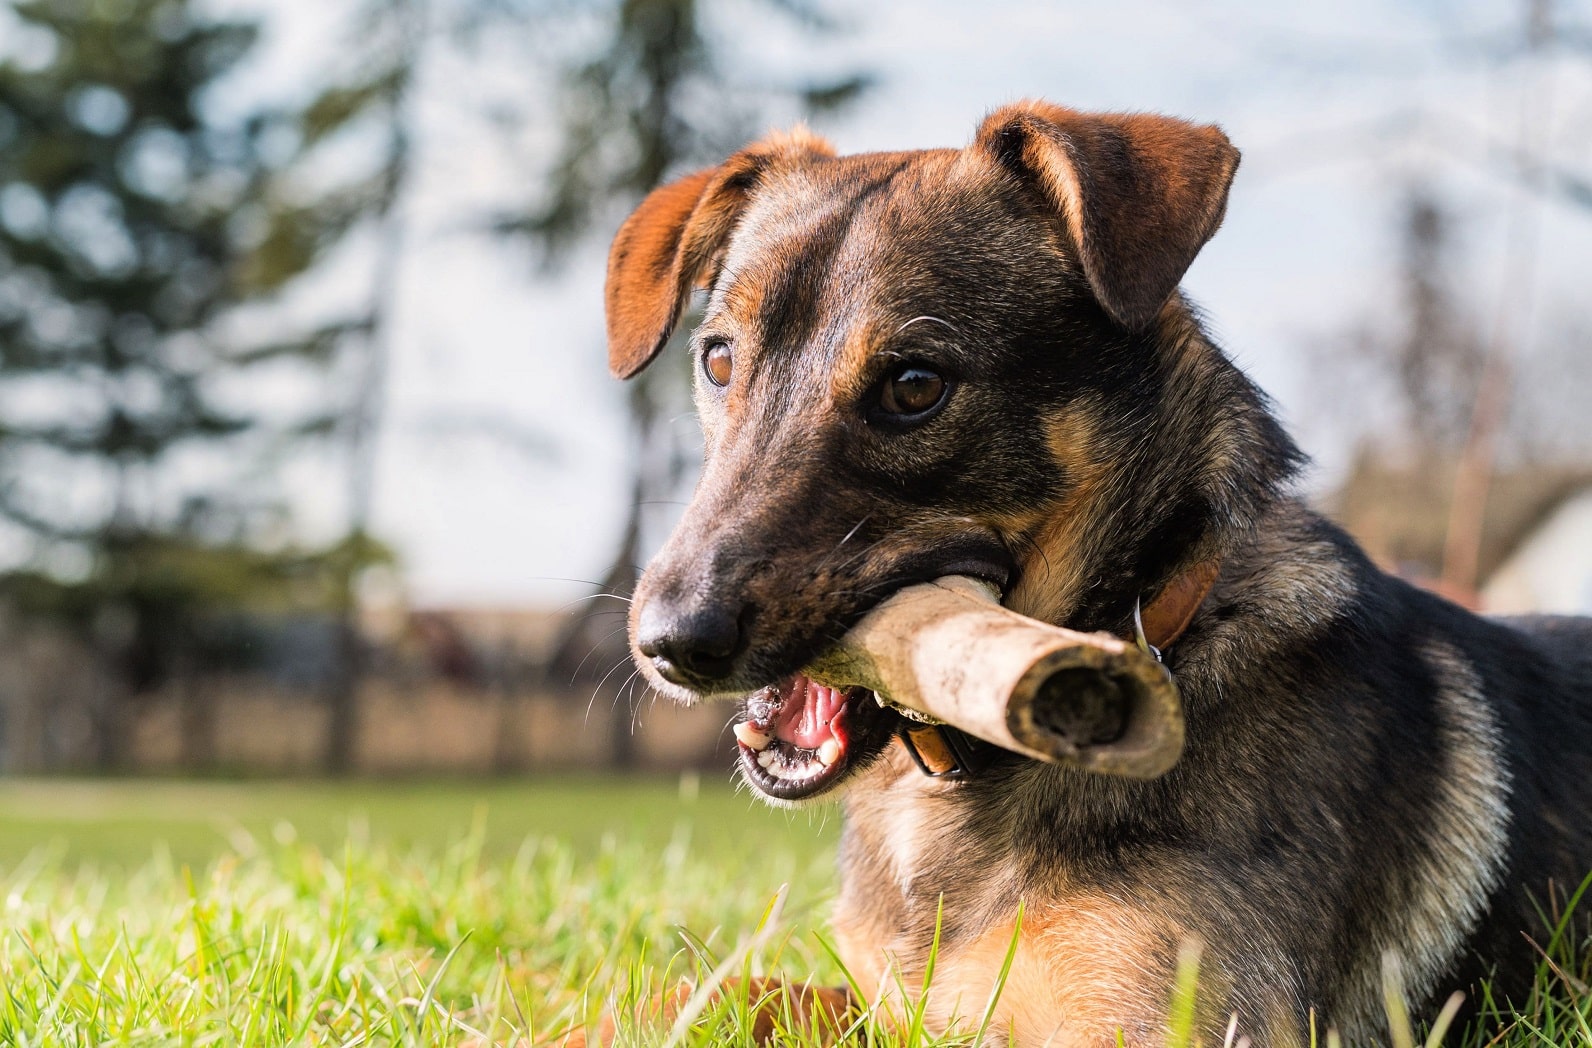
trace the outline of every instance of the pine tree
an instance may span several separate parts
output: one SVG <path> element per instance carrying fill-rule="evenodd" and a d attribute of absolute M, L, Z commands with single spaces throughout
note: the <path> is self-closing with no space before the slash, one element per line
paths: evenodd
<path fill-rule="evenodd" d="M 313 263 L 316 252 L 285 250 L 270 189 L 302 149 L 298 115 L 261 109 L 226 124 L 206 116 L 210 92 L 255 46 L 254 24 L 207 19 L 190 0 L 21 0 L 10 9 L 17 30 L 0 70 L 0 513 L 24 555 L 2 578 L 12 607 L 68 624 L 104 660 L 116 687 L 91 702 L 97 764 L 110 768 L 122 760 L 130 701 L 204 659 L 207 621 L 220 610 L 259 600 L 274 601 L 324 575 L 326 558 L 260 544 L 262 533 L 282 518 L 276 491 L 240 467 L 268 445 L 325 429 L 326 418 L 303 417 L 277 424 L 237 395 L 238 380 L 269 361 L 323 359 L 340 345 L 337 329 L 242 346 L 222 334 L 224 322 L 239 307 L 262 300 Z M 352 222 L 358 207 L 322 200 L 314 236 L 323 244 Z M 203 698 L 196 699 L 197 746 L 203 749 Z"/>

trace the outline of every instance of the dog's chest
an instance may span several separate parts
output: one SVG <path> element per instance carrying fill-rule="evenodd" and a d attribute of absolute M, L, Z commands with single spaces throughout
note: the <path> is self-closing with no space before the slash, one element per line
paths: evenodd
<path fill-rule="evenodd" d="M 934 971 L 926 1012 L 934 1029 L 979 1027 L 1011 954 L 1012 961 L 988 1028 L 1015 1043 L 1072 1043 L 1105 1024 L 1147 1034 L 1159 1029 L 1165 1017 L 1152 1008 L 1138 1014 L 1138 1003 L 1162 1000 L 1160 988 L 1127 1000 L 1121 990 L 1170 975 L 1159 962 L 1179 936 L 1159 914 L 1049 872 L 1038 873 L 1022 847 L 1013 847 L 1025 830 L 996 798 L 925 779 L 904 767 L 847 803 L 847 825 L 841 860 L 842 887 L 833 926 L 843 959 L 869 998 L 892 1008 L 917 998 L 932 955 Z"/>

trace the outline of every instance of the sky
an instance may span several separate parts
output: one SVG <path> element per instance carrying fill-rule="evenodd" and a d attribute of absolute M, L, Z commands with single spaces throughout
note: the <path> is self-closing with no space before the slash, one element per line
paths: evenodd
<path fill-rule="evenodd" d="M 1554 310 L 1575 302 L 1592 258 L 1592 213 L 1532 204 L 1479 163 L 1485 140 L 1515 141 L 1522 112 L 1534 112 L 1557 156 L 1592 172 L 1592 58 L 1531 70 L 1487 60 L 1487 48 L 1517 26 L 1520 3 L 1409 3 L 1350 0 L 1330 5 L 1280 5 L 1260 0 L 1043 3 L 1020 0 L 877 2 L 846 9 L 846 31 L 814 44 L 751 0 L 712 4 L 734 62 L 763 74 L 863 67 L 878 84 L 853 110 L 814 123 L 842 152 L 966 144 L 983 113 L 1007 101 L 1036 95 L 1080 108 L 1157 111 L 1221 124 L 1244 154 L 1223 227 L 1190 269 L 1184 288 L 1204 310 L 1219 344 L 1275 398 L 1280 412 L 1317 463 L 1309 483 L 1321 489 L 1342 469 L 1353 440 L 1385 408 L 1373 393 L 1335 381 L 1331 347 L 1352 328 L 1390 315 L 1397 201 L 1412 178 L 1435 182 L 1464 219 L 1468 293 L 1480 317 L 1503 322 L 1528 347 Z M 553 605 L 582 596 L 604 569 L 621 521 L 626 479 L 623 389 L 606 375 L 601 296 L 606 230 L 551 273 L 540 272 L 524 249 L 471 231 L 483 214 L 527 199 L 540 159 L 534 114 L 546 103 L 546 81 L 525 65 L 528 49 L 503 45 L 468 57 L 437 47 L 418 94 L 420 179 L 408 207 L 414 233 L 401 261 L 399 303 L 376 483 L 376 529 L 400 551 L 408 599 L 419 605 Z M 248 72 L 247 90 L 292 94 L 337 62 L 346 30 L 324 0 L 223 0 L 217 7 L 267 16 L 265 47 Z M 324 467 L 289 477 L 297 513 L 308 532 L 337 526 L 340 487 Z M 1502 280 L 1511 215 L 1534 230 L 1535 276 L 1525 296 Z M 356 245 L 305 302 L 330 301 L 363 285 L 371 254 Z M 532 116 L 531 129 L 507 143 L 491 112 L 506 106 Z M 1565 15 L 1592 24 L 1586 4 L 1559 4 Z"/>

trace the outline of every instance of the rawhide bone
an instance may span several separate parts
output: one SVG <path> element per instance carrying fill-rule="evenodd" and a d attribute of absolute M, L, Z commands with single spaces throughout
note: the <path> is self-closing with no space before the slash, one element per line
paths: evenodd
<path fill-rule="evenodd" d="M 1141 778 L 1160 776 L 1175 764 L 1184 746 L 1184 719 L 1177 689 L 1166 668 L 1136 645 L 1105 633 L 1079 633 L 1028 618 L 1001 606 L 991 585 L 968 577 L 952 576 L 901 590 L 874 609 L 804 673 L 829 686 L 867 687 L 890 705 L 954 727 L 997 746 L 1041 760 L 1072 765 L 1095 772 Z"/>

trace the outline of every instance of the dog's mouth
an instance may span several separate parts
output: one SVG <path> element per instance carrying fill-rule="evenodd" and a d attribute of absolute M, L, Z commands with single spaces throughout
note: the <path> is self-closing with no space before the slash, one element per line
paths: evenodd
<path fill-rule="evenodd" d="M 859 710 L 873 695 L 863 688 L 832 688 L 798 673 L 780 683 L 763 688 L 746 699 L 740 720 L 734 726 L 743 777 L 772 800 L 797 801 L 815 797 L 837 784 L 854 764 Z"/>

